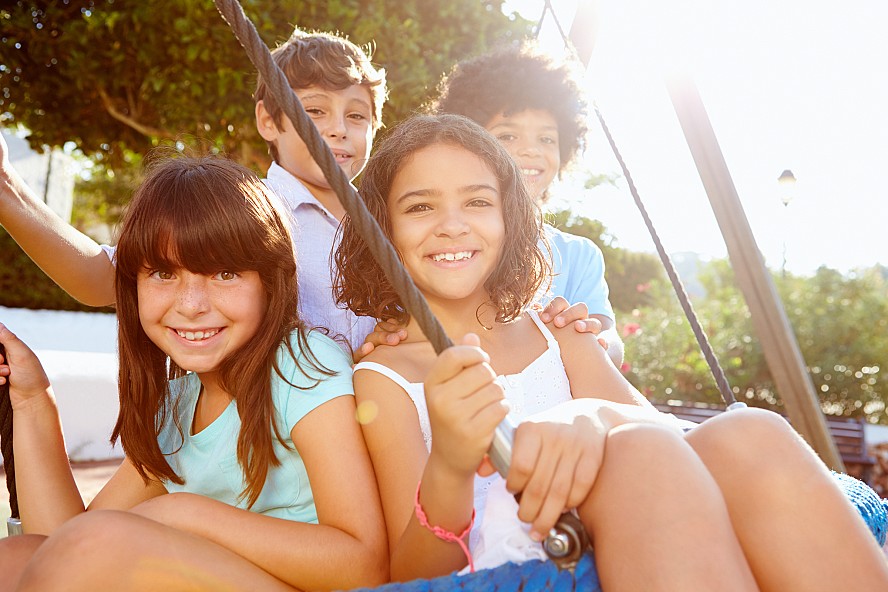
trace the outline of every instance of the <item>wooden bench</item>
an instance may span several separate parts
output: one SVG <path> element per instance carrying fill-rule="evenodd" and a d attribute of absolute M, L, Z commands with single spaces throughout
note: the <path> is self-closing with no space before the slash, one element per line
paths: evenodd
<path fill-rule="evenodd" d="M 876 462 L 875 458 L 867 453 L 864 431 L 864 420 L 851 418 L 831 416 L 825 416 L 827 426 L 849 474 L 858 478 L 870 484 L 872 469 Z M 723 406 L 677 401 L 669 401 L 665 403 L 654 403 L 655 408 L 663 412 L 670 413 L 679 418 L 698 423 L 726 411 Z"/>

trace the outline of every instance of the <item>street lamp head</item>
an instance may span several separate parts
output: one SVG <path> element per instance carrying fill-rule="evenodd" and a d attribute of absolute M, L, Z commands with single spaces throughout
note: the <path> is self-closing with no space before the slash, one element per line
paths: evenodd
<path fill-rule="evenodd" d="M 796 179 L 791 170 L 787 169 L 780 174 L 777 180 L 782 189 L 781 201 L 785 207 L 792 201 L 795 192 L 794 190 Z"/>

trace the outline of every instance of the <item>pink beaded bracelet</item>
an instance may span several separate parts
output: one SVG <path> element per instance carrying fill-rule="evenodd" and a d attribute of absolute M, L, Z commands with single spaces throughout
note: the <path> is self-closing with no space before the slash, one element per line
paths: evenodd
<path fill-rule="evenodd" d="M 438 538 L 447 542 L 454 542 L 458 544 L 467 558 L 470 571 L 474 573 L 474 566 L 471 552 L 463 539 L 469 534 L 473 526 L 475 517 L 475 512 L 474 507 L 469 524 L 463 532 L 458 535 L 439 526 L 433 526 L 429 524 L 428 519 L 420 503 L 420 493 L 421 481 L 417 486 L 415 501 L 415 514 L 420 524 L 431 532 Z"/>

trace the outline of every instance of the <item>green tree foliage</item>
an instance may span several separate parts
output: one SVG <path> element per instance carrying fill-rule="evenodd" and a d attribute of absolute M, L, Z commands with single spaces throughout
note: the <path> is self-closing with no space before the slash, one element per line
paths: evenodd
<path fill-rule="evenodd" d="M 837 415 L 862 416 L 873 422 L 888 423 L 884 400 L 888 393 L 888 381 L 884 369 L 884 352 L 888 351 L 888 282 L 878 267 L 846 276 L 824 267 L 811 277 L 776 277 L 775 282 L 825 412 Z M 651 292 L 655 304 L 637 309 L 630 316 L 618 319 L 626 345 L 627 378 L 652 399 L 659 401 L 671 399 L 721 402 L 709 370 L 674 295 L 656 284 Z M 748 309 L 734 281 L 728 261 L 716 261 L 703 268 L 699 277 L 707 295 L 694 301 L 695 309 L 737 397 L 755 405 L 778 409 L 782 406 L 753 328 Z"/>
<path fill-rule="evenodd" d="M 139 156 L 164 141 L 224 151 L 260 171 L 268 164 L 265 146 L 255 131 L 251 94 L 255 85 L 255 70 L 210 0 L 17 0 L 0 7 L 0 124 L 25 126 L 31 133 L 29 143 L 37 149 L 73 142 L 88 157 L 112 170 L 139 164 Z M 528 34 L 529 22 L 502 14 L 502 0 L 404 0 L 397 2 L 382 0 L 243 0 L 242 5 L 269 47 L 286 40 L 295 25 L 307 30 L 342 31 L 358 44 L 375 44 L 374 61 L 386 68 L 392 94 L 383 119 L 389 126 L 407 116 L 431 95 L 442 74 L 459 59 Z"/>

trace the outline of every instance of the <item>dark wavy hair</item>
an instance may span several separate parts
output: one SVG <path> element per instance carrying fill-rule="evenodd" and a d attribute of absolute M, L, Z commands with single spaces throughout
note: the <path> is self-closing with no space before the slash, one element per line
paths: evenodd
<path fill-rule="evenodd" d="M 360 85 L 367 88 L 371 96 L 372 118 L 371 126 L 374 132 L 382 126 L 382 109 L 387 98 L 386 73 L 384 69 L 375 67 L 371 62 L 372 51 L 370 45 L 363 49 L 342 36 L 324 32 L 306 32 L 296 28 L 289 39 L 272 51 L 273 59 L 283 72 L 292 88 L 301 89 L 316 85 L 329 90 L 341 90 L 353 85 Z M 279 129 L 283 126 L 284 111 L 282 107 L 271 93 L 265 80 L 259 75 L 254 99 L 257 103 L 261 100 Z M 278 161 L 277 148 L 269 141 L 269 150 L 274 160 Z"/>
<path fill-rule="evenodd" d="M 539 208 L 527 191 L 520 173 L 510 156 L 494 137 L 477 124 L 460 115 L 417 115 L 398 125 L 385 139 L 370 158 L 361 180 L 360 195 L 390 241 L 392 232 L 387 203 L 392 184 L 406 162 L 417 151 L 434 145 L 445 144 L 463 148 L 482 159 L 498 179 L 502 198 L 505 228 L 505 242 L 496 267 L 484 285 L 497 312 L 496 321 L 506 322 L 518 316 L 530 302 L 549 273 L 549 263 L 539 244 L 542 220 Z M 347 306 L 356 314 L 406 323 L 409 316 L 403 304 L 350 219 L 347 215 L 340 226 L 341 239 L 334 256 L 337 270 L 334 279 L 334 293 L 338 304 Z"/>
<path fill-rule="evenodd" d="M 290 338 L 295 333 L 305 361 L 300 370 L 317 381 L 330 374 L 309 351 L 306 330 L 297 313 L 296 262 L 289 229 L 289 218 L 255 173 L 222 157 L 178 158 L 155 161 L 135 194 L 122 221 L 116 256 L 115 284 L 118 322 L 120 412 L 111 440 L 120 439 L 127 456 L 143 478 L 165 479 L 181 484 L 185 481 L 172 470 L 156 440 L 164 424 L 172 419 L 181 434 L 191 426 L 179 426 L 169 382 L 187 374 L 148 338 L 140 322 L 137 278 L 141 270 L 183 268 L 198 274 L 214 274 L 220 271 L 257 271 L 262 282 L 267 308 L 257 332 L 241 347 L 220 364 L 221 386 L 235 399 L 241 423 L 236 452 L 248 484 L 242 494 L 251 506 L 257 500 L 265 481 L 269 465 L 280 464 L 273 451 L 272 435 L 284 443 L 274 417 L 271 384 L 272 372 L 280 373 L 275 356 L 283 344 L 296 361 Z"/>
<path fill-rule="evenodd" d="M 569 62 L 558 62 L 541 51 L 534 42 L 526 42 L 518 47 L 511 46 L 457 63 L 438 85 L 438 98 L 425 107 L 429 112 L 458 114 L 469 118 L 485 127 L 500 113 L 509 115 L 530 109 L 546 111 L 552 114 L 558 125 L 561 171 L 565 168 L 584 147 L 587 128 L 588 104 L 578 84 L 577 64 Z"/>

